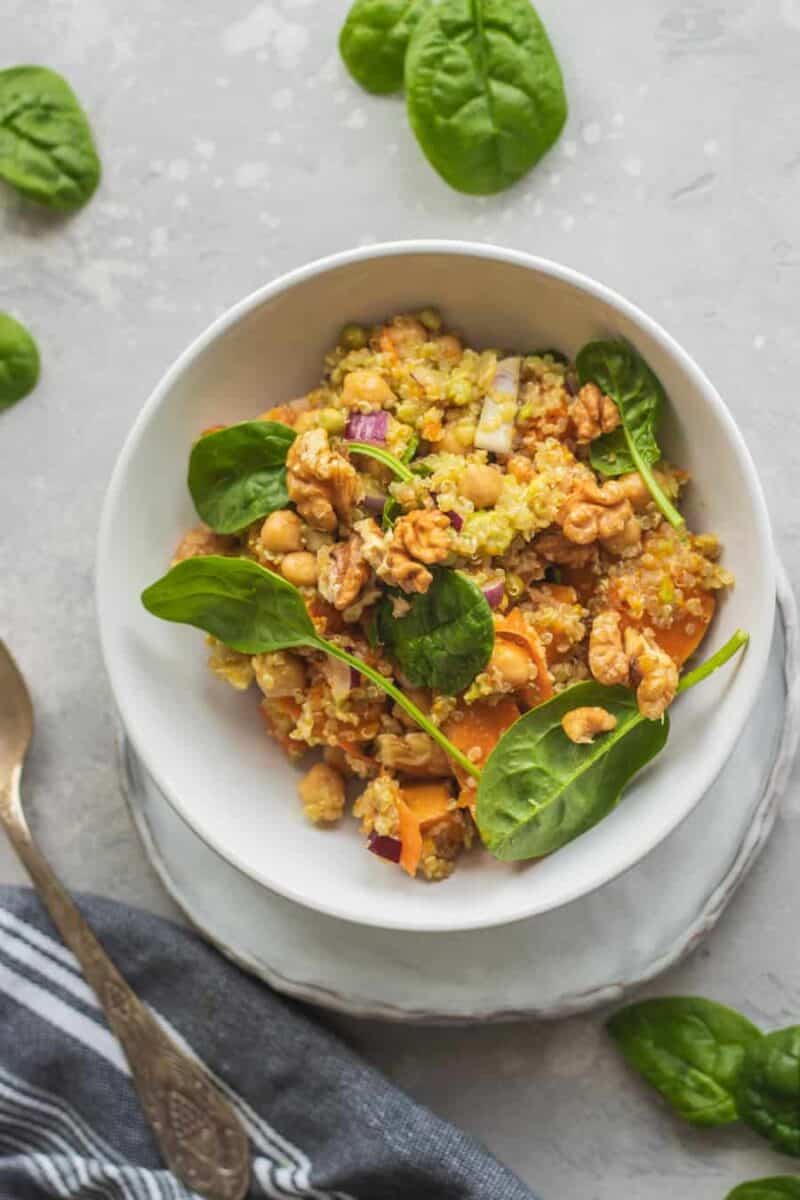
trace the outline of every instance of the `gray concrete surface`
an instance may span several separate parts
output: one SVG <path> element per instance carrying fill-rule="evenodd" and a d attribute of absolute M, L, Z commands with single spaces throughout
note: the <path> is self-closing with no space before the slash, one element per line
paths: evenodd
<path fill-rule="evenodd" d="M 336 39 L 346 0 L 138 0 L 6 0 L 1 64 L 45 62 L 67 73 L 93 117 L 106 170 L 102 188 L 88 209 L 66 222 L 36 215 L 4 191 L 0 199 L 0 305 L 29 322 L 43 347 L 44 377 L 36 395 L 0 417 L 0 632 L 14 648 L 35 689 L 38 729 L 25 791 L 42 844 L 67 882 L 175 916 L 133 834 L 117 785 L 109 695 L 99 657 L 92 594 L 93 545 L 104 486 L 125 433 L 151 387 L 179 350 L 223 308 L 277 273 L 323 253 L 367 241 L 416 236 L 463 236 L 538 251 L 599 277 L 640 303 L 676 335 L 716 381 L 746 435 L 764 481 L 781 554 L 795 577 L 800 563 L 797 297 L 800 253 L 797 223 L 800 152 L 797 125 L 800 0 L 609 0 L 605 5 L 540 0 L 563 64 L 572 110 L 560 145 L 521 186 L 494 199 L 478 201 L 451 193 L 427 167 L 406 126 L 401 101 L 372 99 L 351 86 L 336 57 Z M 605 1040 L 598 1016 L 553 1024 L 438 1032 L 343 1020 L 335 1022 L 364 1053 L 419 1098 L 478 1134 L 547 1199 L 714 1200 L 740 1179 L 792 1169 L 743 1130 L 696 1133 L 675 1123 L 625 1074 Z M 800 838 L 797 772 L 772 843 L 712 937 L 685 966 L 660 981 L 657 990 L 701 992 L 738 1005 L 766 1025 L 800 1020 L 797 866 Z M 0 844 L 0 881 L 22 878 L 8 850 Z"/>

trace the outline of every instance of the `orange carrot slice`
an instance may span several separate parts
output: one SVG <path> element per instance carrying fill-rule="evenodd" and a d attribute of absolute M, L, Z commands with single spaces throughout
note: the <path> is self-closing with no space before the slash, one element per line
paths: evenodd
<path fill-rule="evenodd" d="M 502 617 L 495 617 L 495 632 L 497 637 L 505 637 L 525 647 L 530 655 L 537 669 L 537 681 L 535 685 L 524 690 L 521 694 L 528 707 L 532 707 L 550 698 L 553 694 L 552 678 L 550 674 L 545 653 L 537 633 L 527 625 L 520 610 L 514 609 Z"/>
<path fill-rule="evenodd" d="M 418 868 L 422 852 L 422 835 L 419 822 L 416 816 L 404 801 L 400 800 L 397 805 L 399 816 L 399 828 L 401 847 L 400 866 L 409 876 L 414 877 Z"/>
<path fill-rule="evenodd" d="M 402 787 L 402 796 L 405 806 L 409 808 L 417 820 L 421 831 L 425 831 L 428 827 L 444 817 L 451 811 L 452 799 L 449 786 L 445 783 L 420 783 Z"/>
<path fill-rule="evenodd" d="M 517 703 L 505 696 L 494 706 L 483 700 L 463 707 L 444 724 L 443 730 L 452 743 L 480 766 L 484 764 L 501 736 L 521 716 Z M 454 769 L 461 785 L 465 785 L 467 780 L 466 772 L 455 763 Z"/>
<path fill-rule="evenodd" d="M 716 609 L 716 598 L 709 592 L 696 593 L 702 606 L 702 613 L 698 615 L 684 613 L 668 628 L 654 628 L 654 639 L 662 649 L 666 651 L 678 666 L 682 666 L 695 652 L 703 640 Z"/>

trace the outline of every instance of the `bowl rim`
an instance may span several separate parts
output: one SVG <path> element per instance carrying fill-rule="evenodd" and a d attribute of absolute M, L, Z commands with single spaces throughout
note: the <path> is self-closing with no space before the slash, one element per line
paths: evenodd
<path fill-rule="evenodd" d="M 767 665 L 773 630 L 776 588 L 772 534 L 763 491 L 750 452 L 733 417 L 713 384 L 688 352 L 660 324 L 617 291 L 575 269 L 543 257 L 489 243 L 455 239 L 412 239 L 393 242 L 382 242 L 329 254 L 289 271 L 253 291 L 224 311 L 193 339 L 156 383 L 128 432 L 117 456 L 103 500 L 96 546 L 94 589 L 102 658 L 116 707 L 127 736 L 156 787 L 182 820 L 214 852 L 247 877 L 271 891 L 310 910 L 354 924 L 417 933 L 447 933 L 475 930 L 510 924 L 566 905 L 611 882 L 637 863 L 670 835 L 694 810 L 722 768 L 757 699 Z M 612 307 L 644 331 L 692 380 L 723 424 L 748 484 L 748 497 L 767 565 L 760 579 L 759 607 L 764 609 L 763 627 L 753 632 L 733 686 L 750 688 L 738 718 L 698 766 L 691 802 L 685 803 L 667 831 L 657 830 L 633 843 L 627 841 L 609 870 L 597 871 L 595 879 L 578 883 L 557 900 L 516 906 L 513 915 L 480 916 L 467 914 L 459 921 L 382 919 L 367 913 L 362 918 L 337 902 L 295 890 L 250 867 L 206 829 L 196 824 L 191 807 L 168 787 L 143 747 L 117 672 L 107 629 L 113 614 L 106 612 L 104 601 L 104 565 L 109 559 L 113 533 L 113 515 L 130 465 L 147 425 L 176 381 L 211 344 L 261 304 L 305 282 L 339 268 L 368 260 L 422 254 L 484 259 L 533 270 L 574 287 Z"/>

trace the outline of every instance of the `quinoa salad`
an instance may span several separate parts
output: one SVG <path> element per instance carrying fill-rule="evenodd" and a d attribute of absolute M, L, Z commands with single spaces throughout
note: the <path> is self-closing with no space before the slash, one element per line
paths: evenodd
<path fill-rule="evenodd" d="M 252 417 L 285 432 L 285 446 L 270 467 L 268 512 L 230 533 L 204 523 L 186 533 L 175 552 L 173 566 L 205 556 L 241 559 L 265 569 L 298 592 L 317 636 L 344 655 L 337 658 L 301 636 L 285 648 L 252 654 L 241 639 L 209 636 L 209 669 L 232 688 L 257 695 L 267 735 L 302 765 L 298 800 L 309 822 L 326 826 L 354 817 L 368 850 L 420 879 L 443 880 L 476 842 L 477 776 L 502 737 L 523 716 L 583 681 L 593 681 L 631 703 L 637 719 L 660 723 L 677 693 L 682 666 L 697 650 L 712 620 L 720 591 L 733 585 L 713 532 L 689 532 L 679 513 L 687 472 L 651 455 L 652 473 L 621 468 L 621 405 L 556 350 L 473 349 L 432 310 L 396 316 L 375 327 L 348 324 L 324 362 L 320 387 Z M 557 732 L 569 754 L 597 744 L 618 726 L 613 703 L 567 704 Z M 424 727 L 383 687 L 348 661 L 355 657 L 425 715 Z M 447 642 L 467 601 L 477 633 Z M 227 428 L 198 431 L 199 446 Z M 440 642 L 424 642 L 431 628 Z"/>

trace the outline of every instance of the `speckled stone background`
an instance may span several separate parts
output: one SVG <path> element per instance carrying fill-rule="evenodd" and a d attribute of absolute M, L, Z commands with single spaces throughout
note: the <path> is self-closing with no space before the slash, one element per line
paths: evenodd
<path fill-rule="evenodd" d="M 26 779 L 26 798 L 42 844 L 67 882 L 175 916 L 132 831 L 117 785 L 110 700 L 99 656 L 92 595 L 94 544 L 102 493 L 125 433 L 156 380 L 186 343 L 231 302 L 289 267 L 352 244 L 415 236 L 458 236 L 507 244 L 559 259 L 620 289 L 666 325 L 709 372 L 739 420 L 763 477 L 781 554 L 795 578 L 800 561 L 797 295 L 800 272 L 799 185 L 800 0 L 611 0 L 540 0 L 564 68 L 572 112 L 559 146 L 521 186 L 489 201 L 462 197 L 447 189 L 426 165 L 407 128 L 401 100 L 373 100 L 348 82 L 335 52 L 346 0 L 36 0 L 4 0 L 1 64 L 47 62 L 69 76 L 93 119 L 106 171 L 93 204 L 71 220 L 47 219 L 5 193 L 0 197 L 0 305 L 28 322 L 41 343 L 45 373 L 35 396 L 0 416 L 0 633 L 13 646 L 34 688 L 39 730 Z M 742 1129 L 697 1133 L 677 1124 L 624 1072 L 605 1040 L 599 1016 L 556 1024 L 436 1032 L 337 1019 L 346 1036 L 417 1097 L 478 1134 L 548 1200 L 713 1200 L 741 1179 L 792 1169 Z M 800 843 L 797 772 L 775 836 L 717 930 L 692 959 L 653 990 L 697 991 L 735 1004 L 766 1025 L 800 1021 L 797 864 Z M 20 880 L 22 874 L 2 844 L 0 880 Z"/>

